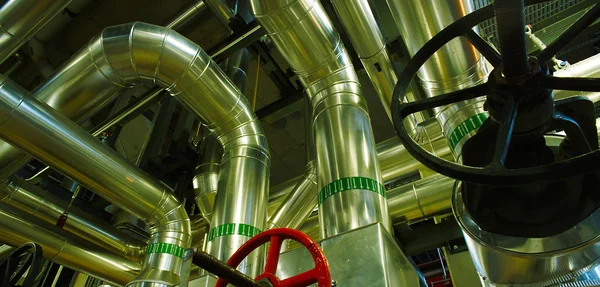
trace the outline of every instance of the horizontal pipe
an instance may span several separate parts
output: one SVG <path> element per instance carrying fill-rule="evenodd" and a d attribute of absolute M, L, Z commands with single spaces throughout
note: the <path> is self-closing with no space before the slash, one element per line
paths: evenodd
<path fill-rule="evenodd" d="M 0 9 L 0 64 L 12 55 L 25 43 L 50 21 L 53 17 L 62 12 L 65 7 L 72 1 L 70 0 L 57 0 L 51 1 L 29 0 L 8 0 Z"/>
<path fill-rule="evenodd" d="M 140 262 L 143 257 L 146 245 L 145 243 L 130 236 L 120 231 L 106 223 L 73 206 L 69 207 L 69 204 L 53 196 L 48 192 L 26 181 L 16 177 L 12 177 L 10 181 L 0 190 L 0 202 L 13 207 L 25 213 L 27 213 L 51 225 L 56 225 L 63 213 L 68 210 L 68 218 L 63 225 L 62 229 L 66 232 L 80 239 L 102 247 L 114 253 L 125 257 L 129 260 L 135 262 Z"/>
<path fill-rule="evenodd" d="M 206 4 L 201 0 L 194 0 L 190 5 L 181 12 L 164 27 L 166 27 L 174 30 L 178 30 L 185 25 L 192 19 L 207 9 Z"/>
<path fill-rule="evenodd" d="M 139 272 L 141 267 L 139 263 L 132 262 L 121 256 L 108 252 L 104 249 L 86 242 L 69 238 L 59 228 L 42 228 L 43 222 L 39 224 L 37 219 L 10 206 L 0 203 L 0 241 L 13 246 L 19 246 L 28 242 L 38 243 L 42 248 L 44 258 L 69 268 L 118 285 L 123 286 L 132 280 Z"/>
<path fill-rule="evenodd" d="M 189 220 L 183 206 L 163 185 L 136 167 L 77 125 L 47 105 L 35 99 L 27 92 L 3 75 L 0 79 L 0 136 L 15 146 L 22 149 L 105 198 L 123 209 L 146 221 L 150 225 L 151 236 L 149 242 L 150 247 L 160 244 L 173 245 L 180 248 L 189 248 L 191 234 Z M 158 253 L 156 249 L 150 249 L 137 280 L 156 280 L 175 283 L 177 278 L 178 267 L 181 263 L 181 258 L 172 254 Z"/>

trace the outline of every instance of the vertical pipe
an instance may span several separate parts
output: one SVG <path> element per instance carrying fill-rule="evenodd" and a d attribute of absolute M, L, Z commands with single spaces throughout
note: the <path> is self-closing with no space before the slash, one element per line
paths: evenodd
<path fill-rule="evenodd" d="M 423 66 L 418 73 L 422 85 L 428 97 L 432 97 L 462 89 L 482 83 L 487 77 L 488 73 L 485 60 L 481 54 L 462 36 L 449 42 L 436 52 Z M 428 0 L 386 0 L 411 56 L 417 53 L 426 42 L 444 28 L 474 10 L 472 0 L 450 0 L 446 1 Z M 461 147 L 468 138 L 475 133 L 477 129 L 488 116 L 483 107 L 484 97 L 479 98 L 435 109 L 436 117 L 449 144 L 455 159 L 461 159 Z"/>
<path fill-rule="evenodd" d="M 391 227 L 378 163 L 376 159 L 375 146 L 366 103 L 361 94 L 360 83 L 338 33 L 334 29 L 321 4 L 315 0 L 293 0 L 272 2 L 257 0 L 252 0 L 251 4 L 254 15 L 264 28 L 305 87 L 313 108 L 313 126 L 316 155 L 319 213 L 323 238 L 332 236 L 379 221 L 391 233 Z"/>
<path fill-rule="evenodd" d="M 358 55 L 376 91 L 389 118 L 391 119 L 391 110 L 392 94 L 398 79 L 393 66 L 386 49 L 386 43 L 367 0 L 331 0 L 338 17 Z M 417 120 L 412 114 L 405 122 L 406 129 L 410 132 L 416 133 L 418 124 Z"/>

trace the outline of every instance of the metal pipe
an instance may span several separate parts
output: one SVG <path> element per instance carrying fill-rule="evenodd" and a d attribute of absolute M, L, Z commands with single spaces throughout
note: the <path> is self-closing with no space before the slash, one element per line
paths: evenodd
<path fill-rule="evenodd" d="M 132 262 L 121 256 L 108 252 L 102 248 L 89 244 L 85 241 L 81 241 L 69 238 L 59 228 L 43 228 L 37 223 L 37 219 L 10 206 L 0 204 L 0 241 L 13 246 L 19 246 L 28 242 L 34 242 L 42 246 L 43 256 L 49 260 L 65 266 L 71 269 L 85 273 L 120 286 L 127 284 L 139 273 L 141 267 L 139 263 Z"/>
<path fill-rule="evenodd" d="M 237 11 L 238 1 L 236 0 L 232 1 L 226 0 L 205 0 L 207 5 L 212 12 L 221 23 L 224 27 L 229 27 L 229 23 L 230 19 L 236 15 Z M 233 3 L 235 5 L 229 5 Z"/>
<path fill-rule="evenodd" d="M 199 117 L 222 144 L 225 152 L 221 164 L 219 188 L 228 191 L 221 196 L 217 195 L 208 246 L 209 252 L 222 260 L 226 259 L 254 233 L 247 233 L 248 229 L 254 232 L 264 229 L 266 222 L 267 193 L 270 161 L 267 143 L 260 124 L 243 95 L 199 46 L 167 28 L 137 22 L 107 28 L 98 36 L 91 40 L 89 46 L 82 49 L 93 62 L 95 70 L 89 74 L 92 79 L 100 77 L 111 80 L 123 87 L 144 79 L 153 80 L 165 88 Z M 73 140 L 70 133 L 62 138 L 55 136 L 42 147 L 20 146 L 35 156 L 50 164 L 92 190 L 104 195 L 106 199 L 143 218 L 149 215 L 162 219 L 161 213 L 169 208 L 178 210 L 168 214 L 173 222 L 169 225 L 158 225 L 150 243 L 168 243 L 184 248 L 189 245 L 189 224 L 185 211 L 173 196 L 160 196 L 165 192 L 162 186 L 121 159 L 117 158 L 94 138 L 71 143 L 77 148 L 66 148 L 67 144 L 58 144 L 60 140 Z M 180 234 L 181 238 L 163 238 L 160 234 L 162 229 L 177 228 L 174 234 Z M 51 124 L 57 116 L 52 114 L 52 118 L 36 127 L 44 130 L 57 128 Z M 166 261 L 164 270 L 178 270 L 179 258 L 175 258 L 172 262 Z M 10 136 L 12 143 L 18 146 L 16 136 L 28 137 L 31 133 L 14 131 Z M 149 255 L 147 259 L 159 265 L 161 256 L 172 256 L 172 254 Z M 234 234 L 226 234 L 224 230 L 232 226 L 236 227 Z M 95 159 L 92 164 L 87 163 L 86 152 Z M 151 209 L 164 204 L 163 208 L 155 213 Z M 67 131 L 79 130 L 69 124 Z M 36 137 L 27 142 L 40 142 L 40 138 Z M 79 78 L 79 82 L 91 81 L 87 78 Z M 143 271 L 139 278 L 149 278 Z M 9 129 L 14 126 L 5 124 L 4 128 Z M 24 114 L 12 113 L 15 118 Z M 85 141 L 85 148 L 78 145 Z M 261 260 L 259 253 L 254 260 Z M 128 171 L 130 176 L 121 176 Z M 257 268 L 259 264 L 248 264 Z M 78 133 L 77 138 L 86 136 Z M 84 151 L 75 152 L 78 147 Z M 80 171 L 90 171 L 86 175 Z M 100 172 L 108 169 L 113 172 Z M 39 102 L 37 108 L 42 109 Z"/>
<path fill-rule="evenodd" d="M 222 147 L 214 135 L 210 133 L 204 137 L 200 150 L 200 154 L 202 154 L 202 158 L 195 170 L 194 174 L 193 183 L 195 201 L 205 221 L 209 223 L 212 215 L 215 198 L 217 192 L 220 167 L 223 151 Z M 227 75 L 240 91 L 244 91 L 246 84 L 246 70 L 248 65 L 249 53 L 247 49 L 242 49 L 236 53 L 222 64 Z"/>
<path fill-rule="evenodd" d="M 183 249 L 189 248 L 191 239 L 190 223 L 184 208 L 165 186 L 134 166 L 73 122 L 69 120 L 50 107 L 35 99 L 27 92 L 3 75 L 0 79 L 0 136 L 11 144 L 24 150 L 95 192 L 102 195 L 106 199 L 140 218 L 144 218 L 150 227 L 151 234 L 143 269 L 132 283 L 132 287 L 150 281 L 177 283 Z M 90 50 L 93 55 L 99 55 L 93 51 L 100 43 L 93 41 Z M 100 269 L 105 266 L 95 265 Z"/>
<path fill-rule="evenodd" d="M 223 153 L 222 147 L 214 135 L 209 133 L 202 141 L 200 152 L 202 158 L 194 173 L 195 175 L 192 182 L 193 186 L 196 205 L 198 207 L 203 218 L 209 223 L 212 216 L 215 199 L 217 193 L 221 160 Z"/>
<path fill-rule="evenodd" d="M 560 77 L 584 77 L 595 78 L 600 77 L 600 54 L 588 58 L 564 68 L 554 72 L 553 76 Z M 563 90 L 554 90 L 554 96 L 556 100 L 563 99 L 569 97 L 578 95 L 582 95 L 587 97 L 595 103 L 600 102 L 600 92 L 567 91 Z"/>
<path fill-rule="evenodd" d="M 62 11 L 72 0 L 43 1 L 35 0 L 8 0 L 0 9 L 0 64 L 12 55 L 55 16 Z"/>
<path fill-rule="evenodd" d="M 332 0 L 333 7 L 337 13 L 340 22 L 346 31 L 351 42 L 364 68 L 376 91 L 389 118 L 391 119 L 391 110 L 392 94 L 398 79 L 393 66 L 386 49 L 386 42 L 377 24 L 375 17 L 367 0 Z M 417 132 L 418 121 L 413 114 L 405 120 L 405 126 L 409 132 Z M 416 99 L 407 99 L 413 101 Z"/>
<path fill-rule="evenodd" d="M 97 68 L 87 49 L 80 49 L 70 60 L 57 69 L 45 82 L 33 91 L 36 98 L 46 103 L 75 122 L 81 124 L 89 119 L 107 105 L 112 102 L 120 95 L 124 88 L 131 88 L 133 84 L 124 82 L 118 78 L 105 77 L 102 73 L 98 73 Z M 31 160 L 31 156 L 5 142 L 0 141 L 0 180 L 5 179 L 17 171 Z M 96 129 L 93 134 L 98 135 L 103 131 L 115 124 L 129 112 L 134 112 L 134 107 Z M 187 13 L 179 16 L 167 25 L 178 28 L 184 25 L 182 21 L 198 15 L 198 13 Z M 20 1 L 12 0 L 11 2 L 21 2 L 25 4 L 29 2 L 41 3 L 60 2 L 62 1 Z M 164 89 L 158 88 L 150 95 L 157 95 Z"/>
<path fill-rule="evenodd" d="M 203 0 L 196 0 L 198 1 L 193 1 L 190 5 L 181 12 L 164 27 L 166 27 L 174 30 L 178 30 L 185 25 L 192 19 L 199 14 L 206 10 L 206 6 Z"/>
<path fill-rule="evenodd" d="M 304 86 L 313 108 L 313 129 L 315 142 L 319 208 L 322 232 L 325 238 L 379 221 L 391 233 L 391 228 L 380 171 L 376 157 L 374 140 L 366 103 L 361 94 L 360 84 L 347 52 L 320 3 L 315 0 L 266 1 L 254 0 L 250 2 L 254 16 L 261 24 L 297 75 Z"/>
<path fill-rule="evenodd" d="M 462 36 L 451 41 L 436 52 L 423 66 L 418 73 L 422 85 L 428 97 L 432 97 L 479 84 L 486 80 L 488 71 L 484 57 Z M 414 56 L 425 43 L 444 28 L 462 17 L 474 11 L 472 0 L 455 0 L 447 1 L 425 0 L 406 0 L 398 1 L 388 0 L 387 2 L 410 55 Z M 455 159 L 460 160 L 462 145 L 476 130 L 487 116 L 483 108 L 484 97 L 435 109 L 436 117 L 451 148 Z"/>
<path fill-rule="evenodd" d="M 311 213 L 317 205 L 317 200 L 316 196 L 317 188 L 317 180 L 316 169 L 314 165 L 314 161 L 310 160 L 307 164 L 305 173 L 302 178 L 286 198 L 282 202 L 274 213 L 269 217 L 268 224 L 268 229 L 281 227 L 295 229 L 300 227 Z"/>
<path fill-rule="evenodd" d="M 145 243 L 123 233 L 103 221 L 97 219 L 85 212 L 75 207 L 68 207 L 68 202 L 65 202 L 53 196 L 48 192 L 22 179 L 13 176 L 0 191 L 0 200 L 3 204 L 11 206 L 25 213 L 27 213 L 51 225 L 56 225 L 63 212 L 68 211 L 68 218 L 64 224 L 62 229 L 76 237 L 99 246 L 114 253 L 125 257 L 129 260 L 135 262 L 139 262 L 143 257 L 146 245 Z"/>
<path fill-rule="evenodd" d="M 11 75 L 24 64 L 24 56 L 19 52 L 18 52 L 13 55 L 15 59 L 15 61 L 4 73 L 4 75 L 9 76 Z"/>

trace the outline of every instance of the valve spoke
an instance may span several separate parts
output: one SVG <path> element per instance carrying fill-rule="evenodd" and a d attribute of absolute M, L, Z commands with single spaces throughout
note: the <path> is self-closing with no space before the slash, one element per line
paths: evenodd
<path fill-rule="evenodd" d="M 544 49 L 538 56 L 539 62 L 545 62 L 552 58 L 554 55 L 562 49 L 580 34 L 595 21 L 600 17 L 600 3 L 597 4 L 578 20 L 562 34 L 553 42 Z"/>
<path fill-rule="evenodd" d="M 542 79 L 541 83 L 541 87 L 548 89 L 560 90 L 583 91 L 591 92 L 596 91 L 600 91 L 600 78 L 566 78 L 547 76 Z"/>
<path fill-rule="evenodd" d="M 505 167 L 504 166 L 510 143 L 513 129 L 517 114 L 518 107 L 520 100 L 520 95 L 508 97 L 509 101 L 504 104 L 502 116 L 502 120 L 497 136 L 494 151 L 494 155 L 490 167 L 497 168 Z"/>
<path fill-rule="evenodd" d="M 476 86 L 453 92 L 446 94 L 433 97 L 413 102 L 402 104 L 400 104 L 399 111 L 401 116 L 405 117 L 413 113 L 428 109 L 429 109 L 455 103 L 485 95 L 489 92 L 489 87 L 487 83 L 485 83 Z"/>
<path fill-rule="evenodd" d="M 278 236 L 274 236 L 270 238 L 270 243 L 267 255 L 265 269 L 264 267 L 264 272 L 274 274 L 276 273 L 276 271 L 280 256 L 280 252 L 282 244 L 283 239 Z"/>
<path fill-rule="evenodd" d="M 475 32 L 470 28 L 464 35 L 475 47 L 490 63 L 495 68 L 499 67 L 502 63 L 502 59 L 500 55 L 491 45 Z"/>

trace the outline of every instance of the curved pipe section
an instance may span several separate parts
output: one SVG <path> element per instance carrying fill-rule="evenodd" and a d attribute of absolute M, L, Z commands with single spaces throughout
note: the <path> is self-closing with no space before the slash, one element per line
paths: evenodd
<path fill-rule="evenodd" d="M 150 80 L 163 87 L 201 118 L 209 130 L 216 135 L 224 150 L 219 179 L 219 189 L 228 191 L 216 196 L 211 228 L 209 232 L 208 249 L 211 254 L 225 260 L 250 237 L 265 227 L 267 195 L 270 162 L 267 143 L 259 122 L 242 94 L 198 45 L 167 28 L 137 22 L 107 28 L 79 53 L 90 58 L 96 70 L 90 77 L 100 77 L 116 86 L 127 87 L 141 80 Z M 81 133 L 79 129 L 55 113 L 48 114 L 49 118 L 42 122 L 22 109 L 22 113 L 13 113 L 11 119 L 18 122 L 23 115 L 25 124 L 4 124 L 0 129 L 8 130 L 4 135 L 11 143 L 24 149 L 89 188 L 103 195 L 107 199 L 150 223 L 152 235 L 150 242 L 151 247 L 164 242 L 182 248 L 188 248 L 190 231 L 187 215 L 178 200 L 159 183 L 140 171 L 89 136 Z M 170 254 L 154 252 L 163 249 L 149 248 L 144 271 L 140 275 L 139 279 L 151 279 L 160 273 L 152 270 L 179 270 L 180 257 Z M 45 110 L 41 103 L 27 100 L 33 110 Z M 41 140 L 39 135 L 62 134 L 46 140 Z M 178 278 L 170 277 L 161 281 L 175 283 Z M 64 129 L 57 129 L 56 120 L 66 125 Z M 71 148 L 61 142 L 71 142 Z M 15 131 L 16 126 L 27 127 Z M 90 79 L 77 77 L 82 82 Z M 38 136 L 32 138 L 34 129 Z M 71 132 L 76 132 L 77 136 L 73 138 Z M 36 142 L 44 144 L 32 146 Z"/>
<path fill-rule="evenodd" d="M 121 286 L 125 285 L 136 277 L 140 270 L 140 264 L 129 261 L 123 257 L 111 253 L 100 247 L 88 244 L 86 241 L 80 241 L 68 238 L 59 229 L 54 227 L 49 229 L 42 228 L 40 224 L 36 224 L 36 219 L 11 207 L 0 203 L 0 241 L 13 246 L 19 246 L 28 242 L 34 242 L 42 246 L 43 256 L 49 260 L 65 266 L 71 269 L 79 271 Z"/>
<path fill-rule="evenodd" d="M 0 191 L 0 202 L 13 207 L 25 213 L 27 213 L 51 225 L 56 225 L 63 212 L 68 209 L 68 218 L 62 228 L 65 231 L 85 241 L 90 242 L 134 262 L 140 262 L 144 255 L 146 245 L 145 243 L 123 233 L 106 223 L 95 218 L 76 207 L 68 207 L 68 202 L 65 202 L 53 196 L 48 192 L 43 190 L 36 186 L 16 177 L 12 177 L 8 183 Z"/>
<path fill-rule="evenodd" d="M 391 232 L 391 227 L 378 163 L 376 159 L 375 146 L 366 103 L 362 96 L 360 85 L 349 56 L 319 1 L 313 0 L 262 1 L 253 0 L 251 5 L 254 16 L 261 24 L 305 87 L 313 108 L 313 128 L 316 151 L 316 164 L 318 189 L 319 215 L 323 237 L 327 237 L 380 221 L 387 230 Z"/>
<path fill-rule="evenodd" d="M 178 282 L 183 248 L 189 248 L 191 238 L 190 223 L 184 207 L 166 187 L 133 165 L 80 127 L 45 104 L 35 99 L 27 92 L 5 77 L 2 77 L 0 87 L 0 135 L 11 144 L 24 150 L 117 205 L 147 222 L 151 233 L 142 270 L 134 282 L 156 281 L 166 285 L 172 285 Z"/>
<path fill-rule="evenodd" d="M 12 55 L 26 42 L 51 20 L 55 16 L 62 11 L 72 0 L 41 1 L 37 0 L 8 0 L 0 9 L 0 64 Z"/>
<path fill-rule="evenodd" d="M 307 164 L 305 173 L 292 190 L 279 206 L 275 212 L 269 217 L 268 228 L 291 228 L 296 229 L 300 227 L 308 217 L 317 205 L 317 199 L 315 195 L 317 192 L 317 180 L 316 169 L 314 165 L 314 161 L 310 160 Z"/>
<path fill-rule="evenodd" d="M 202 141 L 201 149 L 202 159 L 200 163 L 196 168 L 194 177 L 192 181 L 194 194 L 194 198 L 196 205 L 199 209 L 201 214 L 205 221 L 209 223 L 212 216 L 215 199 L 217 192 L 219 179 L 220 165 L 223 152 L 220 144 L 214 135 L 208 134 Z"/>

